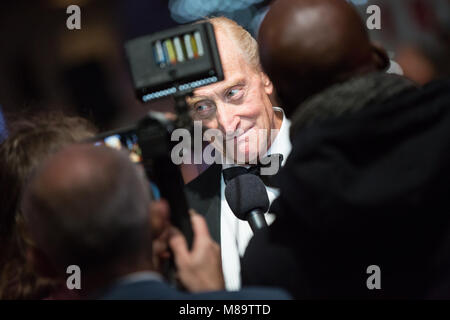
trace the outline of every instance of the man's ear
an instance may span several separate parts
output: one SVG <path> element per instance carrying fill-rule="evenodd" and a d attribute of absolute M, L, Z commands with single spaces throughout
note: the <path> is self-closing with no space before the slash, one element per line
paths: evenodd
<path fill-rule="evenodd" d="M 382 71 L 384 71 L 388 69 L 390 65 L 390 60 L 384 48 L 379 44 L 375 42 L 371 44 L 372 50 L 372 59 L 377 70 Z"/>
<path fill-rule="evenodd" d="M 270 96 L 273 92 L 273 85 L 270 79 L 267 75 L 267 74 L 261 71 L 260 73 L 262 81 L 263 81 L 264 89 L 266 93 L 266 94 Z"/>

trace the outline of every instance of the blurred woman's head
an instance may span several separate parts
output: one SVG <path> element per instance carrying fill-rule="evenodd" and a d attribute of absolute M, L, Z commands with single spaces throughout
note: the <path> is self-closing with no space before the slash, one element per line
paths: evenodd
<path fill-rule="evenodd" d="M 0 144 L 0 205 L 2 209 L 0 213 L 0 270 L 0 299 L 39 299 L 49 296 L 58 283 L 49 277 L 38 275 L 34 266 L 29 263 L 29 254 L 34 245 L 28 238 L 19 204 L 22 190 L 32 172 L 48 155 L 53 153 L 65 146 L 94 136 L 96 130 L 88 121 L 78 117 L 69 117 L 58 113 L 35 116 L 28 120 L 18 120 L 10 128 L 10 136 Z"/>

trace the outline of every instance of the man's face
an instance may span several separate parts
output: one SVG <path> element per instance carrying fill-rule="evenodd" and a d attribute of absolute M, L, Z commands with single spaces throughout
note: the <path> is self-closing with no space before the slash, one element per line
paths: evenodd
<path fill-rule="evenodd" d="M 192 98 L 188 99 L 193 120 L 201 120 L 204 127 L 212 129 L 217 129 L 222 131 L 224 142 L 233 140 L 236 154 L 245 155 L 246 162 L 256 158 L 262 147 L 266 144 L 266 151 L 269 146 L 267 139 L 258 139 L 258 133 L 260 129 L 266 129 L 269 137 L 271 128 L 276 129 L 274 112 L 269 96 L 272 92 L 273 88 L 272 84 L 266 75 L 249 64 L 241 51 L 225 32 L 221 30 L 215 32 L 225 79 L 217 83 L 196 89 Z M 226 156 L 235 160 L 237 155 L 230 155 L 230 148 Z M 223 150 L 223 146 L 217 144 L 213 145 L 219 150 Z"/>

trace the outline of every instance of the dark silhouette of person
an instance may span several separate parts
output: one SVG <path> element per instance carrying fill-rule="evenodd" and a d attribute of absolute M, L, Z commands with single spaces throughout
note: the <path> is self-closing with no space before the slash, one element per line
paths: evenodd
<path fill-rule="evenodd" d="M 262 24 L 259 39 L 262 65 L 272 80 L 285 109 L 292 117 L 291 133 L 292 151 L 276 178 L 280 193 L 270 209 L 278 215 L 275 222 L 264 231 L 257 233 L 250 242 L 242 262 L 242 280 L 244 285 L 257 284 L 286 288 L 295 298 L 415 298 L 450 298 L 450 202 L 447 197 L 450 177 L 450 80 L 442 80 L 420 88 L 405 78 L 382 72 L 388 61 L 383 51 L 370 43 L 363 22 L 351 5 L 343 0 L 280 0 L 274 2 Z M 377 266 L 380 273 L 373 272 Z"/>

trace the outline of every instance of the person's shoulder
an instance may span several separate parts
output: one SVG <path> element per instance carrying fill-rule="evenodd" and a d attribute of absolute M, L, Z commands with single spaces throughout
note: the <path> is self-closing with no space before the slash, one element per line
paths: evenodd
<path fill-rule="evenodd" d="M 106 289 L 103 293 L 98 295 L 97 299 L 104 300 L 284 300 L 291 299 L 290 295 L 282 289 L 275 288 L 255 287 L 251 287 L 245 288 L 239 291 L 215 291 L 200 293 L 188 293 L 180 291 L 164 282 L 149 280 L 147 281 L 141 281 L 130 283 L 122 283 L 116 284 Z"/>
<path fill-rule="evenodd" d="M 260 287 L 254 287 L 247 287 L 242 289 L 238 291 L 219 291 L 203 293 L 193 294 L 189 297 L 194 299 L 215 300 L 289 300 L 293 298 L 284 290 L 278 288 Z"/>
<path fill-rule="evenodd" d="M 142 281 L 130 283 L 116 284 L 106 290 L 97 298 L 101 300 L 163 300 L 186 299 L 190 296 L 189 295 L 179 291 L 177 289 L 173 288 L 166 283 L 159 281 L 148 280 L 150 281 Z"/>

